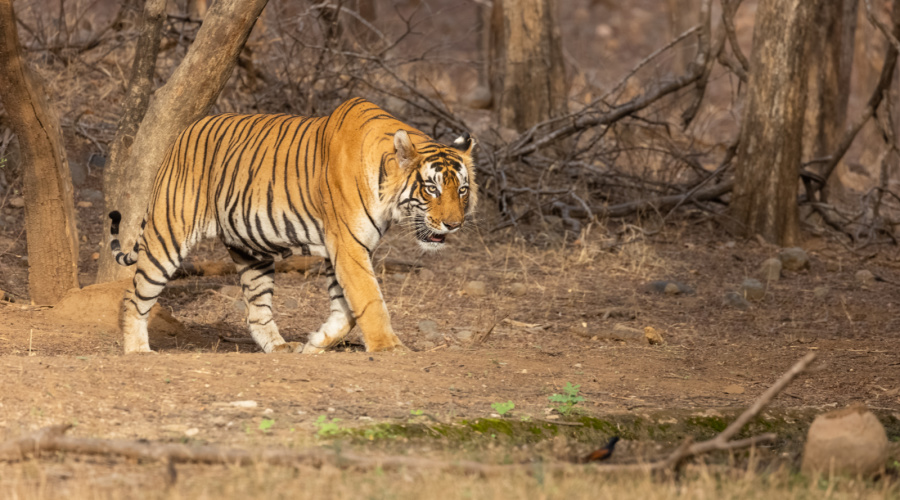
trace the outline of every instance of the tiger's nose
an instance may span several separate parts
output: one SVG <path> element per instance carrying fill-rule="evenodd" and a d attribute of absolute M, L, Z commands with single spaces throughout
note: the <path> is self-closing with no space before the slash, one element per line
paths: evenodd
<path fill-rule="evenodd" d="M 461 226 L 462 222 L 454 222 L 444 221 L 443 224 L 448 230 L 453 230 L 457 229 Z"/>

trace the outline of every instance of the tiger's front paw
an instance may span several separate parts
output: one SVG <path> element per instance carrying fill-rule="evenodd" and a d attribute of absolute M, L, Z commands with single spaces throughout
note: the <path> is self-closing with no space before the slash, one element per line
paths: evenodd
<path fill-rule="evenodd" d="M 383 341 L 366 341 L 366 352 L 372 352 L 397 351 L 410 351 L 396 336 L 392 338 L 388 338 Z"/>

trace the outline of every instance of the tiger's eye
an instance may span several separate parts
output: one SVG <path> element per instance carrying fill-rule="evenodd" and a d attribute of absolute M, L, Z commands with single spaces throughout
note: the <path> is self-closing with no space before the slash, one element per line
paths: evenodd
<path fill-rule="evenodd" d="M 465 196 L 468 192 L 468 188 L 467 186 L 463 186 L 459 188 L 459 195 L 461 196 Z"/>
<path fill-rule="evenodd" d="M 434 186 L 426 186 L 425 191 L 430 195 L 434 197 L 438 197 L 438 191 L 436 187 Z"/>

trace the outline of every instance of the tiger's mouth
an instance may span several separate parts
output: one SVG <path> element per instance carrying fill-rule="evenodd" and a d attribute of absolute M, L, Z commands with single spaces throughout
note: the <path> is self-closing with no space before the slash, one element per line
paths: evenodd
<path fill-rule="evenodd" d="M 446 241 L 447 233 L 438 233 L 432 230 L 423 224 L 419 224 L 416 232 L 420 245 L 427 248 L 434 249 L 443 245 Z"/>

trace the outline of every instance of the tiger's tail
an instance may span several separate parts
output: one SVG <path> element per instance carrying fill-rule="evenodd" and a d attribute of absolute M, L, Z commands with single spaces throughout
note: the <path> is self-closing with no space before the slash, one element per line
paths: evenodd
<path fill-rule="evenodd" d="M 114 260 L 120 265 L 125 266 L 129 266 L 133 265 L 137 262 L 139 250 L 139 242 L 141 238 L 146 221 L 145 219 L 141 225 L 141 232 L 136 239 L 134 246 L 131 252 L 127 254 L 121 251 L 121 246 L 118 237 L 119 229 L 119 225 L 121 221 L 121 214 L 117 211 L 112 211 L 109 215 L 111 220 L 110 233 L 113 237 L 110 243 L 110 247 Z"/>

